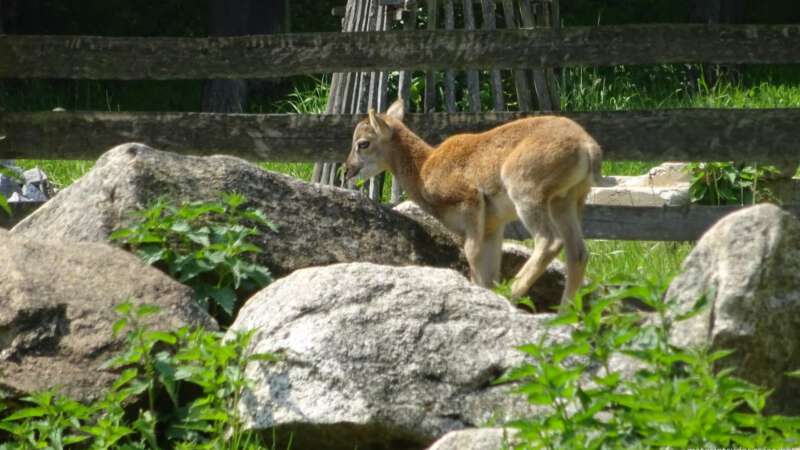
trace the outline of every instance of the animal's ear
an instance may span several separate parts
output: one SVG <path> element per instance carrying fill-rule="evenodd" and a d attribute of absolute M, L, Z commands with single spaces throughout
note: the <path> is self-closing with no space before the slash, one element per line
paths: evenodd
<path fill-rule="evenodd" d="M 388 138 L 391 136 L 392 132 L 391 128 L 388 125 L 381 117 L 376 114 L 375 110 L 370 108 L 368 112 L 370 124 L 375 131 L 380 137 L 384 138 Z"/>
<path fill-rule="evenodd" d="M 402 98 L 397 100 L 391 105 L 387 111 L 387 115 L 396 119 L 403 122 L 405 111 L 404 101 Z"/>

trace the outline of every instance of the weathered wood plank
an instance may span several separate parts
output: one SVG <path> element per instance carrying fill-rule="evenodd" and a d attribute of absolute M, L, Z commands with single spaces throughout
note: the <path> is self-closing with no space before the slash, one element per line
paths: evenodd
<path fill-rule="evenodd" d="M 584 211 L 583 230 L 586 239 L 673 241 L 689 241 L 698 240 L 706 230 L 724 216 L 739 209 L 739 206 L 729 206 L 717 207 L 694 205 L 689 207 L 632 207 L 597 205 L 588 205 Z M 25 203 L 11 203 L 12 217 L 0 213 L 0 227 L 9 229 L 44 203 L 27 202 Z M 505 238 L 520 240 L 529 239 L 529 234 L 519 222 L 507 226 Z M 800 205 L 784 205 L 783 209 L 800 218 Z"/>
<path fill-rule="evenodd" d="M 589 239 L 673 241 L 690 241 L 699 239 L 703 233 L 724 216 L 739 209 L 738 205 L 718 207 L 694 205 L 689 207 L 634 207 L 595 205 L 587 205 L 583 220 L 583 228 L 584 236 Z M 506 238 L 523 240 L 530 238 L 526 229 L 518 222 L 507 227 Z M 782 208 L 800 218 L 800 205 L 786 205 Z"/>
<path fill-rule="evenodd" d="M 410 94 L 411 83 L 413 75 L 411 70 L 405 70 L 400 72 L 398 91 L 399 98 L 404 101 L 405 111 L 411 111 Z M 415 8 L 411 11 L 402 11 L 403 23 L 403 29 L 411 34 L 416 31 L 416 24 L 417 12 Z M 391 187 L 390 202 L 394 204 L 399 203 L 402 198 L 402 189 L 399 183 L 393 182 Z"/>
<path fill-rule="evenodd" d="M 457 111 L 456 103 L 455 80 L 455 73 L 451 68 L 445 71 L 445 105 L 446 111 L 452 113 Z M 455 27 L 455 21 L 454 0 L 445 0 L 444 4 L 445 22 L 445 30 L 452 31 Z"/>
<path fill-rule="evenodd" d="M 45 36 L 0 35 L 0 78 L 164 79 L 265 78 L 314 73 L 374 71 L 396 69 L 430 70 L 443 69 L 505 69 L 586 65 L 649 64 L 699 62 L 725 64 L 800 63 L 800 25 L 673 25 L 669 24 L 512 30 L 437 31 L 297 34 L 213 38 Z"/>
<path fill-rule="evenodd" d="M 226 153 L 261 161 L 335 161 L 344 159 L 351 143 L 353 127 L 364 115 L 253 115 L 241 114 L 68 112 L 0 113 L 0 155 L 0 159 L 93 159 L 111 147 L 124 142 L 138 141 L 166 150 L 194 154 Z M 582 124 L 603 146 L 606 160 L 683 160 L 688 161 L 727 160 L 779 161 L 798 157 L 800 141 L 800 108 L 751 110 L 703 109 L 576 113 L 562 114 Z M 408 126 L 434 145 L 454 133 L 483 131 L 517 118 L 539 115 L 535 113 L 456 113 L 408 114 Z"/>
<path fill-rule="evenodd" d="M 425 81 L 424 104 L 423 112 L 432 112 L 436 110 L 436 93 L 437 89 L 436 84 L 436 71 L 428 71 L 425 76 Z M 438 27 L 439 0 L 427 0 L 427 11 L 428 17 L 427 28 L 430 30 L 436 30 Z"/>
<path fill-rule="evenodd" d="M 561 103 L 558 85 L 553 67 L 543 70 L 552 109 L 552 111 L 561 111 Z M 536 22 L 537 26 L 543 26 L 549 28 L 553 28 L 553 8 L 556 7 L 552 2 L 546 1 L 540 3 L 536 17 Z"/>
<path fill-rule="evenodd" d="M 513 72 L 518 104 L 518 110 L 524 112 L 532 110 L 532 98 L 526 70 L 514 70 Z M 507 29 L 513 29 L 517 28 L 514 0 L 503 0 L 503 9 L 504 17 Z"/>
<path fill-rule="evenodd" d="M 480 83 L 478 71 L 474 70 L 467 70 L 466 76 L 467 78 L 467 97 L 469 100 L 469 110 L 472 112 L 481 112 Z M 463 0 L 463 6 L 462 11 L 465 31 L 473 31 L 476 29 L 474 13 L 473 7 L 474 5 L 472 0 Z"/>
<path fill-rule="evenodd" d="M 532 70 L 532 78 L 538 102 L 538 109 L 544 111 L 552 111 L 557 110 L 554 105 L 547 81 L 547 74 L 542 68 L 538 67 Z M 536 26 L 536 20 L 533 14 L 533 6 L 531 0 L 520 0 L 519 4 L 522 23 L 525 27 L 532 28 Z"/>
<path fill-rule="evenodd" d="M 505 111 L 505 104 L 502 83 L 502 78 L 500 70 L 494 69 L 490 71 L 490 72 L 494 106 L 494 111 Z M 496 30 L 496 7 L 495 0 L 482 0 L 481 6 L 482 6 L 483 27 L 482 28 L 486 30 Z"/>

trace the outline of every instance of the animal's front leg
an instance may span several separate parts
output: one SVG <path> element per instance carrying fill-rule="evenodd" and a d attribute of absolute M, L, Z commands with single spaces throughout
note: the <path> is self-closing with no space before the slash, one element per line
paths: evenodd
<path fill-rule="evenodd" d="M 499 281 L 500 268 L 502 253 L 502 245 L 504 230 L 503 226 L 483 232 L 468 232 L 465 237 L 464 251 L 470 267 L 470 277 L 473 283 L 490 289 L 494 287 L 495 282 Z"/>
<path fill-rule="evenodd" d="M 492 288 L 492 282 L 491 277 L 487 277 L 486 268 L 483 264 L 483 257 L 486 253 L 485 243 L 482 235 L 476 233 L 472 234 L 468 233 L 465 238 L 464 252 L 470 267 L 470 278 L 473 283 L 488 288 Z"/>
<path fill-rule="evenodd" d="M 500 273 L 502 254 L 502 247 L 505 225 L 493 227 L 495 229 L 487 229 L 484 233 L 483 243 L 480 254 L 478 256 L 478 270 L 481 275 L 481 279 L 486 281 L 486 286 L 492 288 L 496 282 L 500 281 Z"/>

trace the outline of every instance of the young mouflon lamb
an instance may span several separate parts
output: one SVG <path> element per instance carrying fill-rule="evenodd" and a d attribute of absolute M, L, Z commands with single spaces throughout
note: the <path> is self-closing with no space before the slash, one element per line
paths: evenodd
<path fill-rule="evenodd" d="M 516 276 L 512 286 L 512 298 L 518 298 L 526 294 L 532 285 L 562 248 L 566 251 L 567 279 L 561 302 L 562 307 L 572 299 L 583 280 L 588 254 L 581 231 L 580 214 L 591 186 L 599 177 L 602 152 L 596 141 L 578 124 L 567 118 L 556 116 L 542 116 L 520 119 L 479 134 L 461 134 L 449 137 L 435 149 L 405 126 L 403 101 L 398 100 L 382 115 L 370 109 L 369 117 L 356 126 L 350 153 L 346 161 L 346 176 L 368 178 L 389 170 L 413 201 L 462 238 L 473 282 L 490 288 L 498 281 L 504 226 L 519 218 L 534 238 L 535 245 L 533 254 Z"/>

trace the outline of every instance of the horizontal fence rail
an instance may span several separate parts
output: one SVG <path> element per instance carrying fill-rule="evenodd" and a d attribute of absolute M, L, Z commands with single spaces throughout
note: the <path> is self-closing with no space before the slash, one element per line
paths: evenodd
<path fill-rule="evenodd" d="M 698 240 L 704 232 L 725 216 L 740 209 L 740 206 L 715 206 L 694 205 L 682 207 L 646 207 L 599 205 L 587 205 L 583 215 L 583 232 L 585 237 L 591 239 L 673 241 L 689 241 Z M 530 239 L 529 233 L 519 222 L 506 227 L 506 238 L 519 240 Z M 800 218 L 800 205 L 784 205 L 783 209 Z"/>
<path fill-rule="evenodd" d="M 0 159 L 94 159 L 113 146 L 130 141 L 141 142 L 160 149 L 187 154 L 204 155 L 224 153 L 255 161 L 342 161 L 349 150 L 354 124 L 363 119 L 363 115 L 255 115 L 243 114 L 66 112 L 0 113 Z M 684 109 L 670 110 L 571 113 L 563 114 L 582 124 L 600 143 L 606 160 L 671 160 L 694 161 L 723 160 L 776 162 L 800 160 L 800 109 Z M 431 113 L 408 115 L 406 122 L 410 128 L 435 145 L 454 133 L 486 130 L 516 118 L 539 115 L 535 113 Z"/>
<path fill-rule="evenodd" d="M 696 205 L 681 207 L 642 207 L 599 205 L 587 205 L 584 211 L 582 228 L 584 236 L 589 239 L 669 241 L 689 241 L 698 240 L 706 230 L 724 216 L 739 209 L 739 206 L 723 206 L 717 207 Z M 0 228 L 11 228 L 41 205 L 40 201 L 39 202 L 11 203 L 12 213 L 10 217 L 0 212 Z M 505 235 L 507 239 L 525 240 L 531 237 L 521 223 L 516 222 L 507 226 Z M 783 209 L 800 218 L 800 205 L 785 205 Z"/>
<path fill-rule="evenodd" d="M 433 70 L 454 69 L 512 69 L 590 65 L 687 63 L 785 64 L 800 63 L 800 25 L 702 25 L 668 24 L 509 30 L 446 30 L 403 32 L 326 33 L 204 38 L 0 35 L 0 78 L 132 79 L 270 78 L 304 74 L 339 72 L 365 72 L 395 69 Z"/>

